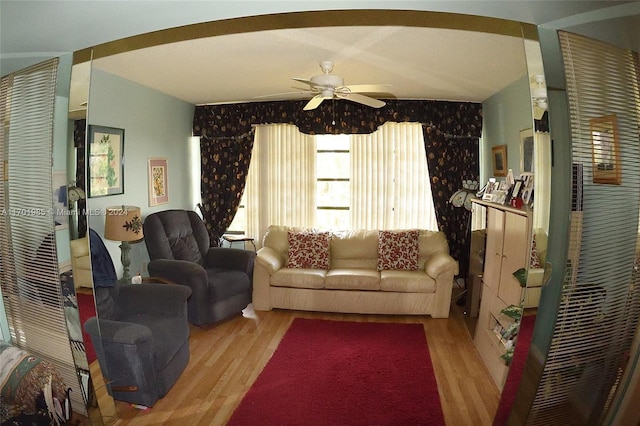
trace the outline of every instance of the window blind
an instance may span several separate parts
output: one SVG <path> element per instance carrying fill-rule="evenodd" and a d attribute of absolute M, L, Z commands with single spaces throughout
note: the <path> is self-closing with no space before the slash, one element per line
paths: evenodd
<path fill-rule="evenodd" d="M 61 375 L 67 387 L 71 387 L 72 404 L 79 412 L 84 412 L 84 404 L 70 346 L 62 298 L 55 241 L 52 188 L 52 159 L 53 117 L 58 60 L 56 58 L 3 77 L 1 85 L 1 104 L 3 131 L 0 143 L 0 165 L 3 178 L 3 195 L 0 199 L 0 233 L 2 242 L 0 248 L 0 283 L 13 345 L 21 348 L 50 362 Z"/>
<path fill-rule="evenodd" d="M 640 307 L 639 257 L 640 165 L 639 111 L 640 99 L 638 88 L 639 67 L 637 53 L 622 50 L 598 41 L 566 32 L 560 32 L 559 37 L 564 61 L 572 143 L 573 179 L 573 197 L 568 261 L 556 324 L 548 356 L 527 423 L 537 425 L 602 424 L 628 365 L 627 356 L 637 332 Z"/>

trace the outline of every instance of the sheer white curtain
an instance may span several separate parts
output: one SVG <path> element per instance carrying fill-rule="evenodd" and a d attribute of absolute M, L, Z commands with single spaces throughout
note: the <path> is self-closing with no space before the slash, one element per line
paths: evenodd
<path fill-rule="evenodd" d="M 312 136 L 301 133 L 296 126 L 284 124 L 268 124 L 256 126 L 251 165 L 247 177 L 245 205 L 247 213 L 247 234 L 259 242 L 269 225 L 282 225 L 308 227 L 314 227 L 316 207 L 316 143 Z"/>
<path fill-rule="evenodd" d="M 421 123 L 401 123 L 387 122 L 371 134 L 352 136 L 351 151 L 351 189 L 351 224 L 354 229 L 401 229 L 416 228 L 438 230 L 432 196 Z"/>
<path fill-rule="evenodd" d="M 541 228 L 548 232 L 549 228 L 549 211 L 548 206 L 550 202 L 551 192 L 551 169 L 548 164 L 551 164 L 551 148 L 550 137 L 548 133 L 538 132 L 534 132 L 534 192 L 533 209 L 535 213 L 533 216 L 533 229 Z"/>

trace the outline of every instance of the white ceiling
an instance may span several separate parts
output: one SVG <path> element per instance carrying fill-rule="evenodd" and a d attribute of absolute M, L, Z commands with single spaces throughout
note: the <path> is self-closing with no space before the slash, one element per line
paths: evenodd
<path fill-rule="evenodd" d="M 208 103 L 250 101 L 258 96 L 290 91 L 296 85 L 290 77 L 307 78 L 319 73 L 318 61 L 335 60 L 334 73 L 344 77 L 346 84 L 387 83 L 392 85 L 390 92 L 394 97 L 482 101 L 523 74 L 522 44 L 508 37 L 476 32 L 400 27 L 334 27 L 328 28 L 310 28 L 235 34 L 136 51 L 98 60 L 97 66 L 193 103 Z M 191 1 L 187 0 L 110 2 L 106 1 L 61 2 L 2 0 L 0 6 L 0 69 L 3 75 L 40 61 L 122 38 L 180 26 L 252 16 L 333 10 L 433 11 L 493 17 L 533 24 L 552 29 L 564 29 L 607 41 L 620 47 L 640 50 L 640 2 L 636 1 L 480 0 L 467 1 L 407 0 L 384 2 L 376 0 L 236 1 Z M 354 20 L 354 25 L 366 21 L 366 17 Z M 272 97 L 259 100 L 279 99 Z"/>
<path fill-rule="evenodd" d="M 349 26 L 272 30 L 219 36 L 156 46 L 97 59 L 93 64 L 95 68 L 117 75 L 194 104 L 243 102 L 310 98 L 299 93 L 306 85 L 292 81 L 292 77 L 308 78 L 321 73 L 318 61 L 329 60 L 335 63 L 333 73 L 342 76 L 346 84 L 390 84 L 389 93 L 380 97 L 404 99 L 431 99 L 480 102 L 527 74 L 523 38 L 485 33 L 445 29 L 392 26 Z"/>

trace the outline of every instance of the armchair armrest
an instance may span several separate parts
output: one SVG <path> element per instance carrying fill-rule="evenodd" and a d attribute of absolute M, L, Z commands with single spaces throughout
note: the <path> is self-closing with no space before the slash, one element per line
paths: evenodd
<path fill-rule="evenodd" d="M 159 314 L 179 317 L 185 315 L 185 307 L 187 300 L 193 291 L 187 286 L 174 284 L 123 284 L 119 286 L 118 300 L 117 303 L 119 312 L 153 314 Z"/>
<path fill-rule="evenodd" d="M 211 247 L 208 251 L 205 257 L 204 262 L 207 268 L 219 268 L 244 271 L 251 277 L 253 273 L 253 267 L 256 254 L 253 252 L 248 250 L 223 247 Z"/>
<path fill-rule="evenodd" d="M 208 276 L 204 267 L 194 262 L 179 260 L 160 259 L 150 260 L 148 265 L 149 273 L 154 276 L 162 277 L 176 284 L 184 285 L 190 288 L 192 292 L 192 296 L 188 300 L 188 308 L 189 322 L 193 324 L 200 324 L 204 323 L 209 308 L 208 281 Z M 157 286 L 162 287 L 167 286 L 164 284 Z"/>
<path fill-rule="evenodd" d="M 148 268 L 150 275 L 160 277 L 168 280 L 176 284 L 186 285 L 191 288 L 193 294 L 198 296 L 203 295 L 208 291 L 207 286 L 208 278 L 204 267 L 194 262 L 179 260 L 157 259 L 149 261 Z"/>
<path fill-rule="evenodd" d="M 84 326 L 86 331 L 90 334 L 109 393 L 117 399 L 128 400 L 133 393 L 143 393 L 139 389 L 144 391 L 144 396 L 151 406 L 159 395 L 152 395 L 157 387 L 155 379 L 153 352 L 153 341 L 150 329 L 142 325 L 126 322 L 98 319 L 94 317 L 87 320 Z"/>
<path fill-rule="evenodd" d="M 440 252 L 435 254 L 426 260 L 424 268 L 426 273 L 430 276 L 435 279 L 440 275 L 444 273 L 452 273 L 453 277 L 459 273 L 458 262 L 453 259 L 449 254 Z"/>
<path fill-rule="evenodd" d="M 256 258 L 256 262 L 258 263 L 268 271 L 269 275 L 271 275 L 284 266 L 284 258 L 279 254 L 271 247 L 262 247 L 258 252 Z"/>

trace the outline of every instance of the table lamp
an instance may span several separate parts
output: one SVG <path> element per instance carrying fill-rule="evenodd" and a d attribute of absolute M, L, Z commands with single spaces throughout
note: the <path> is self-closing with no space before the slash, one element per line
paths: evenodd
<path fill-rule="evenodd" d="M 106 207 L 105 226 L 104 236 L 106 240 L 121 241 L 120 250 L 121 248 L 121 260 L 123 267 L 123 282 L 131 282 L 131 277 L 129 271 L 130 261 L 129 256 L 130 246 L 129 242 L 138 241 L 143 238 L 143 232 L 140 208 L 135 206 L 123 206 Z"/>

